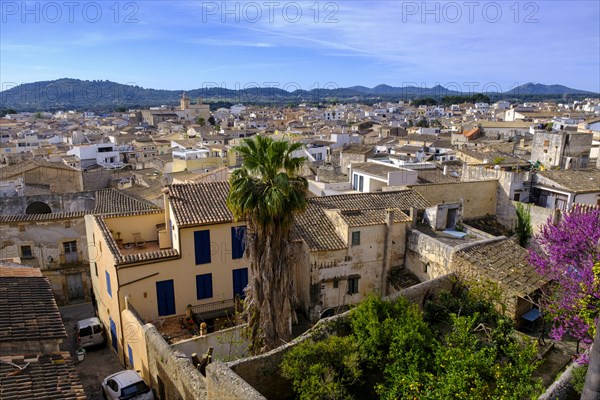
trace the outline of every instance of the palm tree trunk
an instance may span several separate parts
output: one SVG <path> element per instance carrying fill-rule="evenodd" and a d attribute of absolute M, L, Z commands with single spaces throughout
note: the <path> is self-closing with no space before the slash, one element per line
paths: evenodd
<path fill-rule="evenodd" d="M 589 366 L 584 385 L 581 398 L 583 400 L 600 400 L 600 318 L 596 327 L 596 333 L 593 345 L 591 351 Z"/>
<path fill-rule="evenodd" d="M 289 257 L 288 230 L 277 223 L 264 226 L 254 227 L 249 244 L 251 267 L 251 279 L 246 299 L 246 308 L 249 318 L 248 323 L 250 331 L 250 353 L 258 354 L 278 347 L 283 344 L 282 340 L 287 340 L 291 337 L 290 322 L 294 317 L 295 292 L 293 286 L 292 268 L 288 263 Z"/>

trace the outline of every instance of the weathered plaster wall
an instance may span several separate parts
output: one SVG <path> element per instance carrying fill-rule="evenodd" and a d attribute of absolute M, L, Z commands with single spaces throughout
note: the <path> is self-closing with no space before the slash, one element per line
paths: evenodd
<path fill-rule="evenodd" d="M 410 271 L 417 276 L 420 281 L 427 281 L 451 273 L 451 260 L 453 247 L 438 240 L 415 229 L 410 229 L 407 234 L 407 238 L 408 246 L 405 266 Z"/>
<path fill-rule="evenodd" d="M 468 219 L 488 215 L 494 215 L 496 211 L 496 204 L 498 195 L 497 190 L 498 183 L 495 179 L 488 181 L 466 182 L 435 184 L 416 185 L 409 187 L 416 191 L 428 200 L 432 204 L 458 203 L 462 203 L 463 207 L 463 218 Z"/>
<path fill-rule="evenodd" d="M 0 198 L 0 206 L 1 214 L 6 215 L 12 215 L 25 214 L 28 205 L 34 202 L 42 202 L 48 205 L 53 213 L 85 211 L 92 210 L 95 206 L 95 192 L 92 191 L 88 192 L 83 192 L 47 195 L 27 196 L 20 196 Z"/>
<path fill-rule="evenodd" d="M 491 179 L 498 179 L 498 185 L 496 209 L 495 213 L 499 221 L 505 225 L 510 223 L 510 220 L 514 214 L 514 209 L 513 202 L 517 193 L 520 201 L 528 201 L 530 193 L 531 179 L 531 175 L 529 171 L 506 171 L 499 169 L 494 169 L 487 165 L 467 165 L 463 167 L 461 181 L 477 181 Z"/>
<path fill-rule="evenodd" d="M 206 385 L 207 387 L 207 399 L 212 400 L 265 400 L 267 399 L 229 368 L 226 365 L 219 362 L 214 362 L 207 367 Z"/>
<path fill-rule="evenodd" d="M 213 359 L 225 362 L 248 356 L 247 350 L 249 343 L 247 339 L 242 332 L 246 325 L 240 325 L 235 327 L 218 331 L 214 333 L 202 336 L 195 337 L 176 343 L 171 346 L 174 350 L 178 350 L 189 356 L 195 353 L 199 355 L 206 353 L 209 347 L 213 347 Z"/>
<path fill-rule="evenodd" d="M 74 297 L 74 291 L 80 292 L 79 288 L 69 288 L 67 275 L 80 275 L 81 279 L 83 299 L 89 301 L 91 288 L 89 254 L 86 236 L 84 217 L 45 220 L 0 223 L 0 258 L 13 258 L 20 257 L 22 264 L 29 265 L 41 269 L 43 274 L 49 279 L 58 305 L 69 304 L 70 298 Z M 66 260 L 64 243 L 76 241 L 77 259 Z M 31 251 L 31 257 L 27 256 L 22 251 L 27 245 Z"/>
<path fill-rule="evenodd" d="M 142 327 L 145 337 L 147 345 L 148 361 L 148 367 L 150 378 L 150 384 L 154 388 L 160 399 L 166 399 L 203 400 L 208 399 L 206 383 L 204 376 L 193 365 L 189 358 L 179 351 L 173 351 L 155 327 L 151 324 L 147 324 Z"/>

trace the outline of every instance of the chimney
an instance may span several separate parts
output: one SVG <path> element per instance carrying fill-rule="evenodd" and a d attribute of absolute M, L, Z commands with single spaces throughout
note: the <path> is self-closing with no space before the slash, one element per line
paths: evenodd
<path fill-rule="evenodd" d="M 412 227 L 416 226 L 417 210 L 415 207 L 411 207 L 409 212 L 409 216 L 411 220 L 411 227 Z"/>

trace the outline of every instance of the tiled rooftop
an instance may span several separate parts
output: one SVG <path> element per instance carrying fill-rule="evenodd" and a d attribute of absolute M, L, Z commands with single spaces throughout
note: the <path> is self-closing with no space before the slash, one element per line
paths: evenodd
<path fill-rule="evenodd" d="M 384 224 L 386 221 L 387 209 L 374 209 L 370 210 L 335 210 L 345 222 L 351 227 L 375 225 Z M 410 217 L 398 209 L 392 209 L 394 213 L 394 222 L 397 223 L 410 221 Z"/>
<path fill-rule="evenodd" d="M 66 332 L 49 282 L 47 278 L 24 269 L 4 266 L 0 268 L 0 341 L 14 341 L 56 339 L 66 338 Z"/>
<path fill-rule="evenodd" d="M 482 164 L 487 159 L 487 163 L 493 165 L 495 161 L 498 161 L 498 164 L 502 166 L 505 165 L 520 165 L 524 166 L 529 165 L 529 162 L 523 159 L 514 156 L 510 154 L 498 151 L 493 150 L 487 151 L 482 151 L 471 149 L 462 149 L 457 151 L 459 158 L 461 153 L 477 160 Z"/>
<path fill-rule="evenodd" d="M 550 182 L 540 182 L 543 186 L 562 188 L 575 193 L 596 192 L 600 192 L 600 169 L 589 169 L 585 170 L 553 170 L 541 171 L 536 174 Z M 537 180 L 541 181 L 542 179 Z"/>
<path fill-rule="evenodd" d="M 116 189 L 105 189 L 97 191 L 96 197 L 95 208 L 91 213 L 96 214 L 100 214 L 124 212 L 150 210 L 159 208 L 152 204 L 142 199 L 139 199 L 124 193 Z"/>
<path fill-rule="evenodd" d="M 57 354 L 8 356 L 0 357 L 0 379 L 0 399 L 5 400 L 29 399 L 44 400 L 54 399 L 59 400 L 85 400 L 86 396 L 82 385 L 71 360 L 68 352 L 56 353 Z M 13 363 L 23 369 L 21 370 L 5 362 Z"/>
<path fill-rule="evenodd" d="M 479 276 L 499 284 L 505 290 L 522 297 L 531 294 L 545 283 L 543 279 L 528 262 L 528 254 L 526 250 L 516 244 L 510 239 L 500 239 L 473 245 L 463 250 L 459 250 L 455 255 L 455 263 L 459 269 L 468 268 L 476 272 Z"/>
<path fill-rule="evenodd" d="M 346 144 L 341 150 L 342 153 L 355 154 L 365 154 L 370 152 L 374 150 L 374 146 L 365 144 Z"/>
<path fill-rule="evenodd" d="M 394 217 L 399 220 L 404 220 L 408 211 L 413 207 L 423 209 L 430 206 L 429 202 L 415 191 L 409 190 L 388 192 L 351 194 L 310 198 L 308 206 L 305 212 L 298 215 L 292 233 L 293 240 L 303 240 L 311 250 L 329 250 L 342 249 L 347 247 L 344 241 L 338 236 L 332 223 L 326 216 L 323 210 L 328 209 L 353 210 L 379 210 L 381 211 L 367 213 L 371 219 L 377 213 L 377 220 L 385 221 L 384 210 L 388 208 L 395 208 L 406 213 Z M 169 185 L 169 195 L 177 223 L 182 227 L 215 223 L 223 223 L 232 221 L 232 215 L 226 204 L 226 200 L 229 190 L 229 182 L 213 182 L 209 183 Z"/>
<path fill-rule="evenodd" d="M 352 210 L 379 210 L 383 211 L 388 208 L 395 208 L 407 213 L 412 207 L 423 209 L 430 206 L 429 202 L 414 190 L 404 190 L 391 192 L 351 194 L 310 198 L 306 211 L 298 216 L 292 234 L 293 239 L 304 241 L 310 250 L 320 251 L 344 249 L 348 246 L 338 235 L 333 224 L 326 215 L 324 210 L 329 209 Z"/>
<path fill-rule="evenodd" d="M 169 196 L 171 204 L 177 223 L 181 227 L 214 223 L 223 223 L 232 221 L 233 217 L 226 204 L 226 200 L 229 192 L 229 182 L 209 182 L 207 183 L 184 184 L 168 185 Z"/>

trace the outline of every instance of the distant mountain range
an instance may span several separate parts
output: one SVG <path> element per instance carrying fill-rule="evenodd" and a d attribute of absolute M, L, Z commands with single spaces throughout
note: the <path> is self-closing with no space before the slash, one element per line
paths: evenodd
<path fill-rule="evenodd" d="M 42 81 L 22 84 L 0 92 L 0 110 L 13 109 L 19 111 L 32 111 L 68 109 L 107 110 L 177 104 L 184 90 L 162 90 L 150 89 L 108 81 L 87 81 L 65 78 L 52 81 Z M 358 101 L 373 102 L 381 100 L 404 100 L 430 97 L 439 99 L 445 96 L 460 96 L 473 94 L 451 90 L 440 85 L 431 88 L 410 86 L 396 87 L 383 84 L 372 88 L 361 86 L 354 86 L 346 88 L 299 90 L 289 92 L 282 89 L 265 87 L 235 90 L 223 88 L 204 88 L 184 91 L 193 99 L 200 98 L 216 106 L 228 103 L 264 103 L 281 104 L 306 102 L 310 103 L 326 101 Z M 577 98 L 585 96 L 596 96 L 600 94 L 571 88 L 560 85 L 547 85 L 536 83 L 527 83 L 503 93 L 486 93 L 492 100 L 503 99 L 537 100 L 566 97 Z"/>

